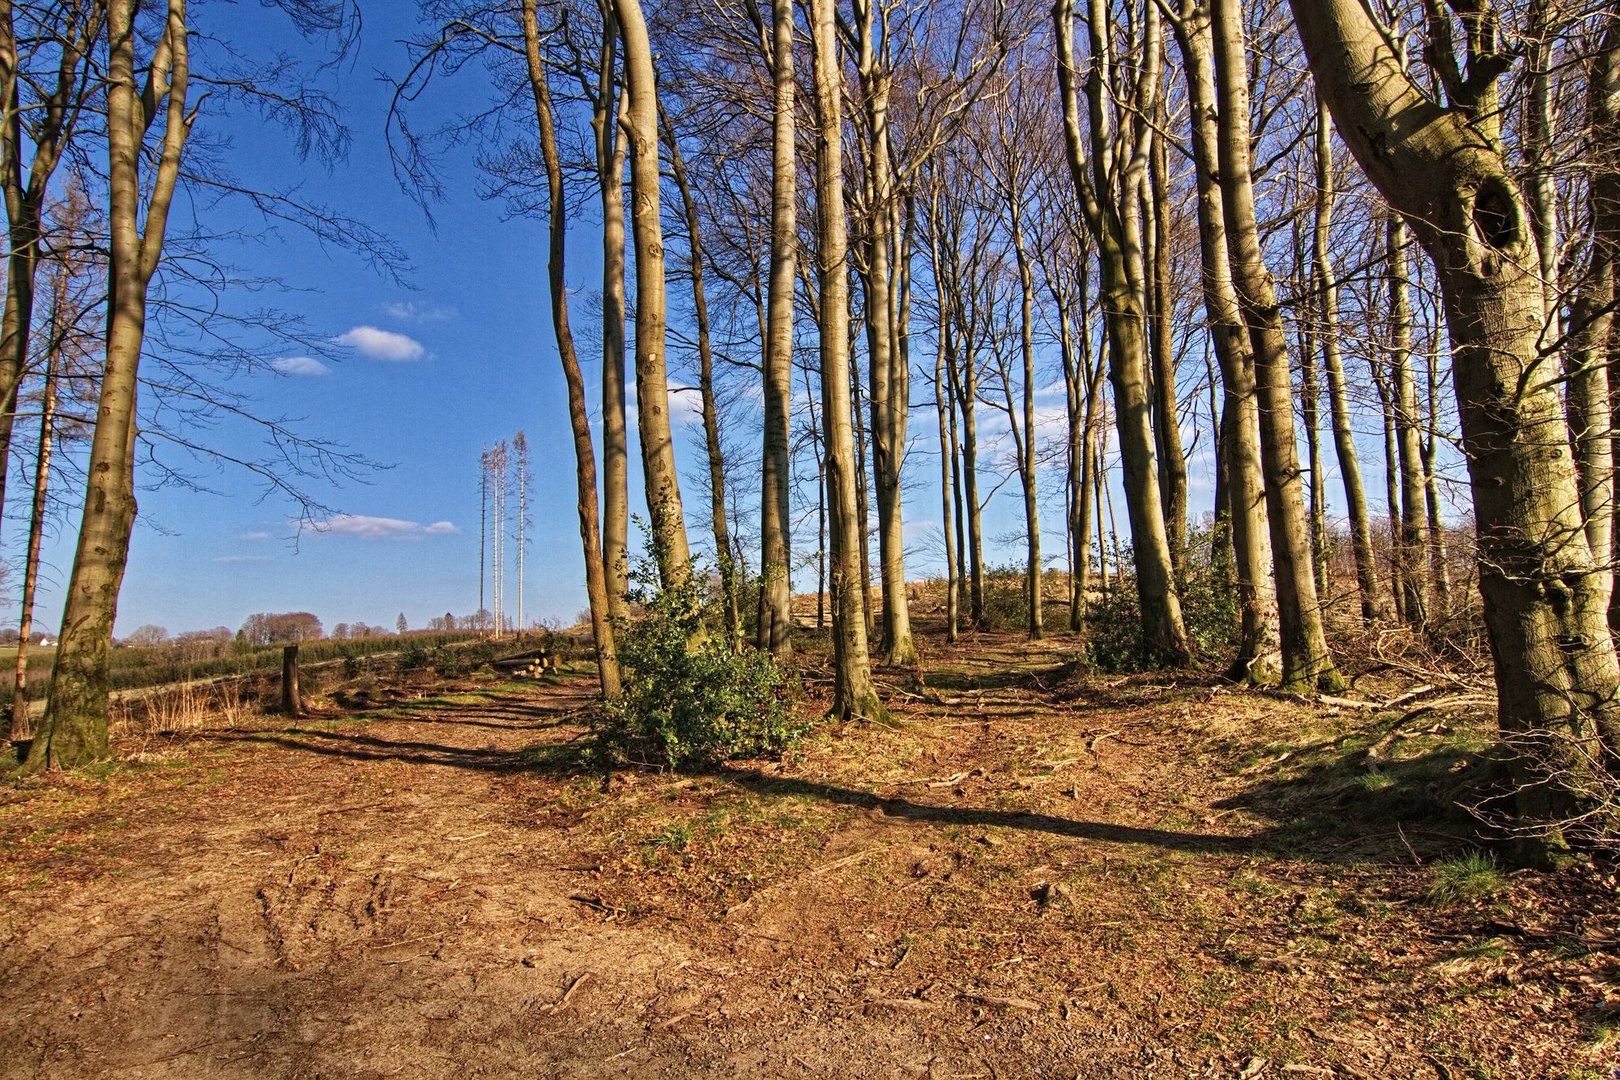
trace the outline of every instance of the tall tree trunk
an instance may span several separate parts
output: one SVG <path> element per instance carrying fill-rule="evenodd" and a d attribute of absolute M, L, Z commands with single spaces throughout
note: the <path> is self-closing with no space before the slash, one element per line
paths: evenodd
<path fill-rule="evenodd" d="M 1581 516 L 1579 484 L 1568 456 L 1547 451 L 1567 441 L 1565 418 L 1540 347 L 1546 311 L 1525 204 L 1498 148 L 1494 76 L 1507 58 L 1482 50 L 1472 57 L 1468 82 L 1447 79 L 1450 106 L 1436 106 L 1415 86 L 1360 0 L 1290 0 L 1311 67 L 1338 125 L 1370 180 L 1413 225 L 1435 264 L 1452 343 L 1453 373 L 1474 503 L 1484 615 L 1496 668 L 1500 724 L 1518 750 L 1520 811 L 1543 822 L 1566 821 L 1587 802 L 1582 793 L 1596 768 L 1612 783 L 1614 754 L 1620 753 L 1620 672 Z"/>
<path fill-rule="evenodd" d="M 1405 592 L 1403 607 L 1408 625 L 1421 632 L 1428 626 L 1428 577 L 1425 548 L 1428 526 L 1419 424 L 1420 414 L 1412 356 L 1410 288 L 1406 249 L 1408 241 L 1407 227 L 1397 214 L 1391 214 L 1386 227 L 1386 252 L 1390 298 L 1390 363 L 1399 467 L 1401 503 L 1401 527 L 1398 558 L 1402 567 L 1401 581 Z"/>
<path fill-rule="evenodd" d="M 1028 609 L 1027 630 L 1031 641 L 1044 638 L 1042 564 L 1036 468 L 1034 318 L 1035 289 L 1032 264 L 1024 238 L 1021 184 L 1015 177 L 1009 177 L 1008 191 L 1011 233 L 1020 287 L 1020 353 L 1022 364 L 1022 423 L 1015 420 L 1008 379 L 1008 414 L 1017 450 L 1017 460 L 1023 497 L 1027 546 L 1026 585 Z"/>
<path fill-rule="evenodd" d="M 1429 570 L 1437 605 L 1443 616 L 1451 611 L 1451 586 L 1444 518 L 1441 511 L 1436 459 L 1439 438 L 1438 425 L 1439 391 L 1438 355 L 1431 349 L 1426 358 L 1427 380 L 1427 398 L 1421 450 L 1427 523 L 1426 544 L 1429 560 Z"/>
<path fill-rule="evenodd" d="M 1197 208 L 1202 266 L 1201 282 L 1213 349 L 1221 371 L 1223 399 L 1220 433 L 1227 499 L 1226 522 L 1231 539 L 1239 614 L 1238 649 L 1227 675 L 1234 680 L 1263 686 L 1277 681 L 1280 670 L 1276 599 L 1271 573 L 1271 548 L 1259 430 L 1254 355 L 1232 278 L 1220 167 L 1216 73 L 1209 6 L 1186 2 L 1172 25 L 1182 56 L 1186 78 L 1198 196 Z"/>
<path fill-rule="evenodd" d="M 1318 98 L 1315 156 L 1317 196 L 1312 241 L 1314 277 L 1320 312 L 1322 358 L 1328 389 L 1332 433 L 1348 511 L 1352 546 L 1363 620 L 1369 624 L 1382 617 L 1385 607 L 1378 578 L 1368 508 L 1351 421 L 1340 344 L 1337 274 L 1331 254 L 1331 224 L 1336 195 L 1332 151 L 1332 121 L 1325 103 Z"/>
<path fill-rule="evenodd" d="M 1193 656 L 1183 620 L 1159 488 L 1147 379 L 1147 348 L 1139 216 L 1127 198 L 1114 202 L 1113 135 L 1104 76 L 1111 24 L 1105 0 L 1091 0 L 1088 21 L 1093 63 L 1086 87 L 1090 137 L 1089 158 L 1081 134 L 1071 0 L 1058 0 L 1054 7 L 1059 58 L 1058 68 L 1069 167 L 1090 230 L 1097 243 L 1103 288 L 1103 307 L 1109 335 L 1109 375 L 1113 390 L 1127 507 L 1131 524 L 1144 653 L 1153 660 L 1170 665 L 1186 664 Z M 1152 108 L 1151 92 L 1158 85 L 1158 10 L 1150 5 L 1146 9 L 1143 71 L 1136 108 Z M 1146 163 L 1141 131 L 1128 151 L 1127 171 L 1137 176 Z M 1131 176 L 1117 180 L 1121 192 L 1132 191 Z"/>
<path fill-rule="evenodd" d="M 660 176 L 657 93 L 650 41 L 639 0 L 615 0 L 622 37 L 626 85 L 623 123 L 629 143 L 636 277 L 635 360 L 638 424 L 649 521 L 661 584 L 666 588 L 682 584 L 690 574 L 690 558 L 670 422 L 666 362 L 666 307 L 664 252 L 660 206 Z"/>
<path fill-rule="evenodd" d="M 846 222 L 843 191 L 842 138 L 842 93 L 835 24 L 834 0 L 812 0 L 813 74 L 819 124 L 816 141 L 817 185 L 817 281 L 819 290 L 821 377 L 831 535 L 831 586 L 835 616 L 833 717 L 841 719 L 886 717 L 871 680 L 866 622 L 860 592 L 864 585 L 858 546 L 864 544 L 864 523 L 857 519 L 855 450 L 848 376 L 849 325 Z"/>
<path fill-rule="evenodd" d="M 1316 362 L 1318 327 L 1315 298 L 1308 295 L 1296 319 L 1300 369 L 1299 395 L 1300 403 L 1300 419 L 1305 431 L 1307 469 L 1310 478 L 1307 521 L 1315 583 L 1319 598 L 1328 595 L 1328 541 L 1326 525 L 1325 471 L 1321 449 L 1320 416 L 1321 385 Z M 1303 284 L 1309 277 L 1306 267 L 1308 255 L 1297 217 L 1292 228 L 1295 259 L 1295 280 Z"/>
<path fill-rule="evenodd" d="M 1401 557 L 1400 477 L 1398 439 L 1395 420 L 1396 404 L 1392 380 L 1382 373 L 1382 362 L 1374 361 L 1371 365 L 1371 376 L 1379 398 L 1383 438 L 1386 514 L 1390 560 L 1391 595 L 1396 619 L 1404 624 L 1408 621 L 1406 606 L 1407 591 Z"/>
<path fill-rule="evenodd" d="M 52 284 L 52 327 L 46 351 L 41 398 L 41 414 L 34 473 L 32 500 L 20 609 L 19 632 L 10 721 L 10 741 L 17 743 L 28 738 L 32 727 L 27 696 L 28 650 L 33 631 L 33 617 L 37 590 L 42 542 L 48 507 L 47 503 L 57 401 L 57 383 L 60 358 L 70 327 L 68 288 L 70 273 L 65 265 L 56 270 Z"/>
<path fill-rule="evenodd" d="M 42 250 L 44 208 L 58 166 L 73 140 L 82 111 L 93 98 L 86 89 L 93 48 L 107 18 L 107 0 L 69 0 L 54 6 L 49 16 L 59 59 L 54 83 L 36 87 L 37 98 L 25 104 L 21 92 L 23 55 L 42 46 L 34 40 L 18 44 L 13 0 L 0 0 L 0 189 L 3 193 L 9 245 L 5 271 L 5 294 L 0 306 L 0 510 L 5 506 L 6 476 L 19 390 L 27 368 L 31 340 L 35 286 Z"/>
<path fill-rule="evenodd" d="M 735 645 L 742 637 L 735 563 L 728 523 L 724 456 L 719 433 L 720 421 L 714 386 L 709 312 L 703 274 L 703 250 L 698 207 L 692 192 L 677 138 L 666 114 L 660 109 L 666 143 L 669 149 L 671 174 L 680 196 L 689 240 L 690 265 L 699 366 L 698 379 L 710 491 L 711 530 L 720 582 L 727 641 Z"/>
<path fill-rule="evenodd" d="M 1173 565 L 1179 575 L 1186 569 L 1188 478 L 1179 425 L 1177 370 L 1174 345 L 1174 303 L 1169 216 L 1171 203 L 1166 141 L 1161 132 L 1168 122 L 1165 94 L 1156 94 L 1155 130 L 1150 136 L 1151 147 L 1143 207 L 1151 257 L 1149 273 L 1149 301 L 1153 382 L 1153 421 L 1166 529 Z"/>
<path fill-rule="evenodd" d="M 1570 307 L 1571 339 L 1567 363 L 1566 405 L 1588 544 L 1596 560 L 1615 549 L 1613 378 L 1618 329 L 1614 308 L 1620 297 L 1620 170 L 1620 9 L 1620 4 L 1610 3 L 1609 24 L 1591 61 L 1588 82 L 1588 152 L 1595 166 L 1587 188 L 1593 234 L 1587 263 Z M 1594 589 L 1609 588 L 1613 605 L 1613 561 L 1596 571 Z"/>
<path fill-rule="evenodd" d="M 107 756 L 108 661 L 113 627 L 137 508 L 134 485 L 138 367 L 144 341 L 148 289 L 162 252 L 168 216 L 192 119 L 187 110 L 189 59 L 185 0 L 167 0 L 165 25 L 149 65 L 144 93 L 136 78 L 136 0 L 114 0 L 107 16 L 107 109 L 109 257 L 106 360 L 88 465 L 86 495 L 46 713 L 24 766 L 25 771 L 76 767 Z M 140 173 L 143 135 L 156 125 L 161 135 L 151 178 L 143 185 Z"/>
<path fill-rule="evenodd" d="M 897 268 L 892 264 L 896 239 L 892 228 L 895 199 L 888 117 L 891 75 L 887 68 L 887 39 L 878 37 L 879 0 L 857 4 L 857 66 L 862 90 L 865 137 L 865 188 L 868 195 L 864 283 L 866 296 L 865 317 L 868 344 L 872 487 L 878 513 L 880 574 L 883 600 L 882 645 L 886 664 L 915 664 L 917 654 L 910 627 L 904 564 L 903 514 L 900 469 L 905 447 L 908 383 L 899 352 L 894 305 Z"/>
<path fill-rule="evenodd" d="M 629 555 L 628 448 L 626 397 L 626 241 L 623 197 L 626 148 L 620 125 L 621 96 L 615 75 L 618 52 L 618 24 L 612 0 L 598 0 L 603 27 L 592 120 L 596 157 L 597 179 L 603 218 L 602 249 L 602 454 L 602 538 L 609 606 L 614 622 L 623 627 L 629 621 L 628 588 Z"/>
<path fill-rule="evenodd" d="M 553 108 L 542 53 L 536 0 L 522 0 L 521 16 L 529 81 L 533 97 L 548 188 L 549 247 L 548 252 L 548 281 L 553 329 L 567 388 L 569 418 L 574 444 L 576 467 L 577 512 L 586 574 L 586 585 L 602 696 L 611 700 L 622 694 L 621 673 L 616 651 L 615 626 L 599 518 L 597 474 L 584 381 L 569 323 L 566 277 L 566 232 L 568 213 L 565 199 L 563 169 L 556 138 Z"/>
<path fill-rule="evenodd" d="M 1255 214 L 1250 148 L 1247 56 L 1240 0 L 1212 0 L 1212 23 L 1217 91 L 1220 182 L 1232 276 L 1252 343 L 1268 515 L 1274 562 L 1282 659 L 1281 687 L 1286 691 L 1340 690 L 1344 684 L 1328 649 L 1312 567 L 1294 425 L 1290 368 L 1274 283 L 1261 252 Z"/>
<path fill-rule="evenodd" d="M 967 540 L 969 595 L 969 618 L 974 627 L 982 627 L 985 618 L 984 563 L 983 555 L 981 503 L 978 492 L 976 403 L 978 395 L 977 362 L 970 345 L 961 351 L 959 372 L 953 386 L 961 415 L 963 506 L 967 524 Z M 964 335 L 964 345 L 970 340 Z"/>
<path fill-rule="evenodd" d="M 756 644 L 784 661 L 792 657 L 791 535 L 788 494 L 791 480 L 790 437 L 794 294 L 797 265 L 796 139 L 794 49 L 794 14 L 792 0 L 772 0 L 771 71 L 773 80 L 771 234 L 763 400 L 763 447 L 761 481 L 761 586 Z"/>

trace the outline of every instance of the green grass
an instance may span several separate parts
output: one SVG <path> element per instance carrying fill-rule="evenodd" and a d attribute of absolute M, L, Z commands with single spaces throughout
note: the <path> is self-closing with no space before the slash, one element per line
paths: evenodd
<path fill-rule="evenodd" d="M 1482 852 L 1476 851 L 1440 862 L 1435 866 L 1428 894 L 1430 901 L 1440 905 L 1452 905 L 1491 898 L 1505 886 L 1505 879 L 1494 858 Z"/>

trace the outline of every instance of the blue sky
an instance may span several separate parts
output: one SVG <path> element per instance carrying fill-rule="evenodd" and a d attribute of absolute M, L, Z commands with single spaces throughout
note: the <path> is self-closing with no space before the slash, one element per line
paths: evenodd
<path fill-rule="evenodd" d="M 523 429 L 531 441 L 535 486 L 524 604 L 526 618 L 571 621 L 585 603 L 564 392 L 550 329 L 543 226 L 479 197 L 480 176 L 472 164 L 446 166 L 447 199 L 432 205 L 434 225 L 395 179 L 383 133 L 392 88 L 386 78 L 405 70 L 403 38 L 416 32 L 413 4 L 368 4 L 363 38 L 352 60 L 322 76 L 325 89 L 343 102 L 354 141 L 346 158 L 330 168 L 300 162 L 284 132 L 204 109 L 198 131 L 232 140 L 223 158 L 234 175 L 296 189 L 299 197 L 355 215 L 399 244 L 413 267 L 404 286 L 289 226 L 228 247 L 223 256 L 251 274 L 277 276 L 287 291 L 244 302 L 273 305 L 301 318 L 332 355 L 276 347 L 265 352 L 277 370 L 241 383 L 263 415 L 296 417 L 301 434 L 338 441 L 387 467 L 340 487 L 312 485 L 313 493 L 338 512 L 321 531 L 299 526 L 297 506 L 229 466 L 199 477 L 214 493 L 144 487 L 116 633 L 152 622 L 176 633 L 221 625 L 235 629 L 253 612 L 311 610 L 328 626 L 359 621 L 391 627 L 401 612 L 413 628 L 440 614 L 474 612 L 479 600 L 479 457 L 482 447 Z M 939 568 L 937 466 L 930 387 L 920 375 L 913 382 L 914 411 L 906 512 L 911 570 L 925 572 Z M 302 47 L 276 16 L 249 5 L 208 6 L 208 29 L 222 38 L 296 50 Z M 588 298 L 600 277 L 598 223 L 586 216 L 574 223 L 569 272 L 576 329 L 590 322 Z M 674 412 L 687 428 L 677 440 L 694 543 L 705 537 L 706 507 L 690 394 L 681 394 Z M 65 516 L 48 548 L 37 617 L 40 626 L 55 626 L 71 558 L 76 512 Z M 1016 479 L 1004 485 L 986 514 L 992 564 L 1021 558 L 1021 516 Z M 436 89 L 412 114 L 424 122 L 478 106 L 486 89 L 476 71 Z M 1043 474 L 1043 545 L 1049 561 L 1062 557 L 1060 465 Z M 757 456 L 757 416 L 744 393 L 727 429 Z M 260 436 L 226 426 L 206 436 L 226 453 L 252 456 Z M 1208 437 L 1191 464 L 1195 515 L 1209 505 Z M 579 342 L 593 396 L 601 374 L 588 333 Z M 1061 384 L 1044 389 L 1041 413 L 1054 422 L 1062 413 Z M 6 525 L 6 554 L 14 559 L 23 528 L 13 516 Z M 988 409 L 981 416 L 991 458 L 1000 425 Z M 813 519 L 795 540 L 800 554 L 814 549 Z M 746 488 L 735 495 L 752 517 L 758 496 Z M 632 445 L 632 511 L 640 503 Z M 516 614 L 515 577 L 508 586 L 507 612 Z M 262 231 L 262 221 L 243 215 L 243 227 Z M 797 586 L 813 588 L 813 569 Z"/>

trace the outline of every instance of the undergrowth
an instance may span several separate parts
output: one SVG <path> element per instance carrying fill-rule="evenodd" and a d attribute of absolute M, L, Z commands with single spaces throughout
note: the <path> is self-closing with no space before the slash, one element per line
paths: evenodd
<path fill-rule="evenodd" d="M 640 605 L 641 614 L 620 631 L 616 642 L 623 671 L 623 692 L 595 722 L 598 747 L 609 763 L 636 764 L 675 769 L 701 768 L 732 758 L 772 754 L 791 747 L 808 729 L 808 723 L 796 716 L 791 707 L 796 688 L 792 677 L 769 653 L 751 649 L 734 650 L 722 634 L 710 634 L 705 628 L 719 626 L 716 595 L 696 573 L 677 586 L 661 590 L 651 584 L 652 574 L 645 565 L 637 571 L 631 599 Z"/>

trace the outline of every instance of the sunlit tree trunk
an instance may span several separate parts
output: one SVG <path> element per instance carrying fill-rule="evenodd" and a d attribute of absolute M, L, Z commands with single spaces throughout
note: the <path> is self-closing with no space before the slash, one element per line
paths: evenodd
<path fill-rule="evenodd" d="M 1420 410 L 1413 367 L 1409 270 L 1406 255 L 1408 236 L 1406 224 L 1393 213 L 1386 226 L 1386 253 L 1390 302 L 1389 339 L 1391 384 L 1399 468 L 1401 507 L 1401 527 L 1397 557 L 1402 569 L 1403 609 L 1407 623 L 1420 632 L 1428 626 L 1428 573 L 1425 548 L 1428 526 L 1419 424 Z"/>
<path fill-rule="evenodd" d="M 865 318 L 868 347 L 872 493 L 878 516 L 880 577 L 883 599 L 882 644 L 885 662 L 892 665 L 916 663 L 917 655 L 910 627 L 904 564 L 903 514 L 900 471 L 905 445 L 909 382 L 899 353 L 892 301 L 897 269 L 893 264 L 896 244 L 892 228 L 895 194 L 889 128 L 890 72 L 886 61 L 887 39 L 879 35 L 879 0 L 862 0 L 856 4 L 857 67 L 862 93 L 867 198 L 864 260 Z"/>
<path fill-rule="evenodd" d="M 704 283 L 703 258 L 699 212 L 676 136 L 665 115 L 661 111 L 665 136 L 670 156 L 670 171 L 681 199 L 689 246 L 697 350 L 699 359 L 698 386 L 710 491 L 710 525 L 721 588 L 721 597 L 727 640 L 734 643 L 741 641 L 741 624 L 735 560 L 733 555 L 727 511 L 725 464 L 719 429 L 720 421 L 714 385 L 709 311 Z"/>
<path fill-rule="evenodd" d="M 1238 649 L 1227 675 L 1234 680 L 1263 685 L 1276 682 L 1280 674 L 1277 609 L 1271 570 L 1271 545 L 1260 444 L 1253 350 L 1233 283 L 1220 176 L 1219 139 L 1213 43 L 1208 5 L 1185 3 L 1172 25 L 1184 61 L 1198 196 L 1197 208 L 1202 269 L 1201 281 L 1212 345 L 1220 368 L 1223 393 L 1222 420 L 1219 433 L 1225 477 L 1226 527 L 1230 533 L 1239 613 Z"/>
<path fill-rule="evenodd" d="M 1500 724 L 1518 750 L 1518 805 L 1526 816 L 1546 822 L 1566 821 L 1586 804 L 1582 794 L 1594 769 L 1613 775 L 1614 754 L 1620 753 L 1620 674 L 1581 514 L 1579 484 L 1567 451 L 1568 430 L 1548 358 L 1540 351 L 1546 306 L 1525 204 L 1499 149 L 1495 75 L 1512 62 L 1483 39 L 1471 42 L 1467 79 L 1440 72 L 1449 105 L 1435 105 L 1419 90 L 1360 0 L 1290 0 L 1312 69 L 1344 137 L 1369 178 L 1413 227 L 1435 264 L 1452 344 L 1452 367 L 1475 511 L 1484 616 L 1495 662 Z"/>
<path fill-rule="evenodd" d="M 661 584 L 667 588 L 683 583 L 690 573 L 690 558 L 671 429 L 666 362 L 666 315 L 665 266 L 661 216 L 657 93 L 650 41 L 639 0 L 615 0 L 623 43 L 626 88 L 622 122 L 629 145 L 636 279 L 635 358 L 638 430 L 650 527 Z"/>
<path fill-rule="evenodd" d="M 621 678 L 615 643 L 615 629 L 599 519 L 596 466 L 584 382 L 569 322 L 566 277 L 566 230 L 568 213 L 565 199 L 563 170 L 555 132 L 554 116 L 547 74 L 544 67 L 536 8 L 538 0 L 522 0 L 521 14 L 528 74 L 535 109 L 548 187 L 549 248 L 548 253 L 548 280 L 553 328 L 567 388 L 569 418 L 574 441 L 578 519 L 586 574 L 586 584 L 602 696 L 611 700 L 621 694 Z"/>
<path fill-rule="evenodd" d="M 1166 139 L 1161 133 L 1167 122 L 1165 94 L 1156 94 L 1156 116 L 1142 201 L 1145 232 L 1148 239 L 1149 318 L 1153 381 L 1153 422 L 1167 537 L 1174 567 L 1179 574 L 1185 570 L 1187 535 L 1188 473 L 1181 442 L 1177 379 L 1178 370 L 1174 347 L 1174 298 L 1169 229 L 1170 197 Z"/>
<path fill-rule="evenodd" d="M 1344 686 L 1328 648 L 1313 572 L 1295 435 L 1290 368 L 1274 282 L 1263 258 L 1256 221 L 1250 149 L 1250 106 L 1243 16 L 1240 0 L 1212 0 L 1212 25 L 1217 91 L 1220 182 L 1232 276 L 1253 347 L 1256 393 L 1261 425 L 1261 451 L 1276 584 L 1282 663 L 1280 686 L 1286 691 L 1337 690 Z"/>
<path fill-rule="evenodd" d="M 1333 164 L 1331 118 L 1325 104 L 1318 98 L 1315 156 L 1317 194 L 1312 242 L 1314 277 L 1320 314 L 1322 358 L 1328 389 L 1332 433 L 1346 501 L 1363 620 L 1370 623 L 1381 617 L 1385 607 L 1377 572 L 1368 507 L 1355 443 L 1340 345 L 1337 274 L 1331 255 L 1331 224 L 1336 195 Z"/>
<path fill-rule="evenodd" d="M 47 709 L 24 766 L 26 771 L 76 767 L 107 756 L 108 655 L 136 512 L 134 473 L 138 368 L 145 336 L 148 289 L 162 252 L 167 221 L 193 116 L 186 111 L 190 74 L 185 0 L 168 0 L 164 25 L 148 65 L 144 88 L 137 84 L 135 19 L 139 0 L 114 0 L 107 18 L 108 284 L 106 359 L 87 471 L 87 487 Z M 154 127 L 159 135 L 151 174 L 144 184 L 141 173 L 143 137 Z"/>
<path fill-rule="evenodd" d="M 840 719 L 885 717 L 886 713 L 871 682 L 866 621 L 860 592 L 865 591 L 858 546 L 864 544 L 864 523 L 857 518 L 854 433 L 848 377 L 849 327 L 846 220 L 844 206 L 842 151 L 842 90 L 837 51 L 834 0 L 811 0 L 814 51 L 813 72 L 819 128 L 815 142 L 817 170 L 817 282 L 819 291 L 821 376 L 831 542 L 831 587 L 834 611 L 834 690 L 831 714 Z"/>
<path fill-rule="evenodd" d="M 789 502 L 794 283 L 797 270 L 796 140 L 794 50 L 794 14 L 792 0 L 772 0 L 771 65 L 773 87 L 772 134 L 771 247 L 763 388 L 763 449 L 761 483 L 761 589 L 756 644 L 784 661 L 792 656 L 791 567 Z"/>
<path fill-rule="evenodd" d="M 626 145 L 620 127 L 621 97 L 617 78 L 618 24 L 611 0 L 597 0 L 603 26 L 596 82 L 592 96 L 596 175 L 603 218 L 602 247 L 602 539 L 608 598 L 612 618 L 621 626 L 628 622 L 629 523 L 625 321 L 626 317 L 626 240 L 623 198 Z"/>
<path fill-rule="evenodd" d="M 66 266 L 57 267 L 52 284 L 52 327 L 46 347 L 40 406 L 40 424 L 34 468 L 33 490 L 20 610 L 19 632 L 10 720 L 10 740 L 16 744 L 28 738 L 31 726 L 27 693 L 29 643 L 33 633 L 33 619 L 39 573 L 41 549 L 46 520 L 57 401 L 57 384 L 60 359 L 70 327 L 68 287 L 70 276 Z"/>
<path fill-rule="evenodd" d="M 6 478 L 18 393 L 28 365 L 36 281 L 42 250 L 44 208 L 56 170 L 73 141 L 81 114 L 91 101 L 94 80 L 88 77 L 92 48 L 107 19 L 107 0 L 62 0 L 48 14 L 59 58 L 55 82 L 35 88 L 35 97 L 25 103 L 22 87 L 24 59 L 30 51 L 47 47 L 37 40 L 18 41 L 13 0 L 0 0 L 0 190 L 4 197 L 9 247 L 5 270 L 5 293 L 0 305 L 0 509 L 5 506 Z"/>
<path fill-rule="evenodd" d="M 1124 147 L 1126 177 L 1114 176 L 1114 134 L 1106 69 L 1112 23 L 1105 0 L 1091 0 L 1088 15 L 1092 65 L 1085 87 L 1089 122 L 1089 153 L 1081 135 L 1078 72 L 1074 59 L 1072 0 L 1058 0 L 1053 9 L 1057 34 L 1059 79 L 1070 172 L 1090 230 L 1097 243 L 1109 340 L 1109 367 L 1135 561 L 1144 653 L 1156 661 L 1172 665 L 1188 663 L 1192 655 L 1174 575 L 1158 479 L 1147 372 L 1147 351 L 1140 221 L 1130 198 L 1113 199 L 1115 193 L 1129 193 L 1145 164 L 1145 138 L 1140 123 L 1132 144 Z M 1158 81 L 1159 23 L 1156 7 L 1146 7 L 1136 107 L 1151 109 Z"/>

